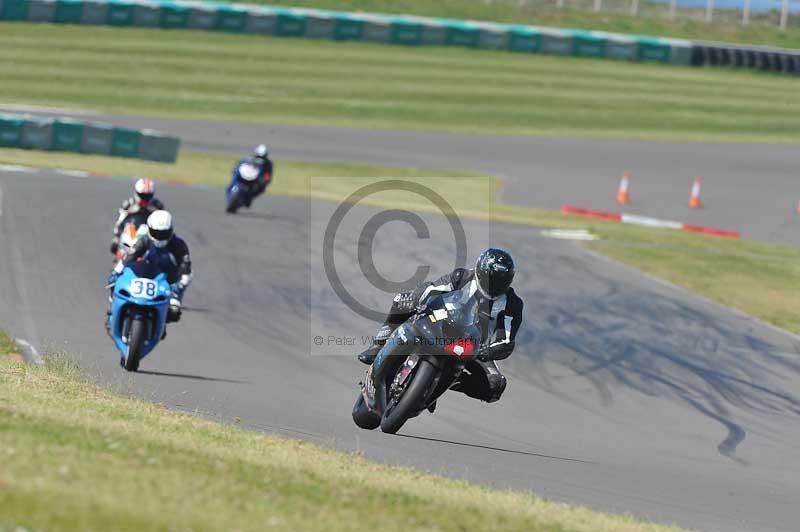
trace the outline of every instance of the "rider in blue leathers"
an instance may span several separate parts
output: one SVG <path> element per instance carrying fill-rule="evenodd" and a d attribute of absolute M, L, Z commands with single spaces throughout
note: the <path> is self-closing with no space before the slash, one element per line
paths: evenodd
<path fill-rule="evenodd" d="M 262 144 L 255 148 L 254 152 L 252 157 L 239 160 L 235 165 L 232 171 L 231 181 L 226 190 L 226 194 L 230 194 L 232 188 L 241 177 L 240 170 L 243 164 L 250 164 L 258 170 L 258 176 L 253 195 L 247 201 L 243 206 L 250 207 L 252 200 L 263 194 L 273 177 L 274 167 L 273 163 L 269 157 L 268 151 L 266 146 Z"/>

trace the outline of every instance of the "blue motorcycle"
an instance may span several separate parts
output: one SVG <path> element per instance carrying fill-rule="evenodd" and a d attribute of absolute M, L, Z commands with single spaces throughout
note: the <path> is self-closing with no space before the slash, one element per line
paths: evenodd
<path fill-rule="evenodd" d="M 247 162 L 239 165 L 236 177 L 226 190 L 226 200 L 227 204 L 226 209 L 227 213 L 235 213 L 241 207 L 249 207 L 258 190 L 259 184 L 259 170 L 253 165 Z"/>
<path fill-rule="evenodd" d="M 150 353 L 164 336 L 171 290 L 166 275 L 157 270 L 149 260 L 127 264 L 114 284 L 113 298 L 109 320 L 109 332 L 121 356 L 120 365 L 128 371 L 137 371 L 141 360 Z"/>

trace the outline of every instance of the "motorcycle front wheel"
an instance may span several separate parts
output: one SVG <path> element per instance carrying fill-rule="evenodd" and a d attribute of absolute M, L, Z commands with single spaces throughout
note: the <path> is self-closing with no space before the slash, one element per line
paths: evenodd
<path fill-rule="evenodd" d="M 227 206 L 226 211 L 228 213 L 236 213 L 241 204 L 240 199 L 242 193 L 241 189 L 236 189 L 231 195 L 230 199 Z"/>
<path fill-rule="evenodd" d="M 424 405 L 422 404 L 431 390 L 438 371 L 431 363 L 423 359 L 419 363 L 411 377 L 411 381 L 399 397 L 391 399 L 382 418 L 380 425 L 383 432 L 393 434 L 397 432 L 409 418 L 416 414 Z"/>
<path fill-rule="evenodd" d="M 143 317 L 135 317 L 131 323 L 128 344 L 128 354 L 123 366 L 126 371 L 134 372 L 138 370 L 142 349 L 146 339 L 147 327 L 147 323 Z"/>

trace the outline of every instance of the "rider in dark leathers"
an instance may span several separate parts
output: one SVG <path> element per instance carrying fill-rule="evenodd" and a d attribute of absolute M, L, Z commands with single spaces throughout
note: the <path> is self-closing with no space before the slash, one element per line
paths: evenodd
<path fill-rule="evenodd" d="M 127 221 L 136 216 L 140 216 L 141 220 L 145 221 L 149 215 L 158 210 L 164 210 L 164 205 L 159 199 L 155 197 L 155 184 L 150 179 L 144 178 L 137 180 L 134 186 L 134 195 L 123 202 L 119 210 L 117 219 L 114 224 L 112 241 L 110 247 L 110 252 L 115 255 L 119 249 L 120 237 L 122 232 Z"/>
<path fill-rule="evenodd" d="M 266 146 L 262 144 L 256 147 L 252 157 L 239 160 L 235 165 L 232 171 L 231 181 L 226 189 L 228 193 L 240 178 L 240 169 L 243 164 L 249 164 L 255 167 L 258 172 L 258 177 L 254 189 L 254 193 L 245 204 L 245 207 L 250 207 L 252 200 L 264 193 L 267 187 L 271 182 L 274 174 L 274 166 L 272 161 L 269 157 L 268 151 Z"/>
<path fill-rule="evenodd" d="M 385 322 L 374 339 L 373 345 L 358 356 L 359 360 L 366 364 L 372 364 L 381 349 L 395 330 L 423 307 L 428 299 L 436 295 L 460 289 L 471 284 L 469 288 L 478 298 L 478 307 L 482 336 L 481 354 L 476 360 L 468 364 L 452 389 L 482 401 L 491 402 L 498 401 L 506 387 L 506 378 L 500 371 L 495 361 L 507 358 L 515 348 L 515 338 L 522 320 L 523 303 L 510 286 L 515 273 L 513 259 L 507 252 L 497 249 L 488 249 L 481 254 L 474 269 L 459 268 L 435 281 L 423 284 L 413 291 L 399 294 L 395 297 Z"/>

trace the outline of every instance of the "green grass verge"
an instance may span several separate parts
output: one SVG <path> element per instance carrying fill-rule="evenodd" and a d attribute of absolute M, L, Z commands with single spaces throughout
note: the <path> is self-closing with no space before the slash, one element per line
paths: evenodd
<path fill-rule="evenodd" d="M 445 479 L 404 468 L 379 465 L 361 458 L 297 441 L 242 430 L 177 413 L 148 402 L 126 398 L 92 384 L 62 356 L 35 367 L 0 359 L 0 530 L 49 530 L 58 531 L 113 530 L 317 530 L 329 532 L 356 530 L 524 530 L 532 532 L 583 531 L 665 531 L 678 529 L 653 525 L 628 517 L 603 514 L 579 507 L 553 503 L 527 493 L 494 491 L 461 481 Z"/>
<path fill-rule="evenodd" d="M 169 115 L 200 118 L 515 134 L 570 135 L 600 137 L 797 142 L 800 104 L 796 78 L 744 72 L 446 48 L 411 48 L 364 43 L 343 43 L 202 32 L 0 23 L 0 102 L 80 107 L 120 113 Z"/>
<path fill-rule="evenodd" d="M 572 0 L 569 7 L 558 9 L 553 1 L 517 0 L 440 0 L 433 2 L 429 0 L 245 0 L 246 2 L 299 7 L 308 7 L 349 11 L 366 11 L 398 14 L 411 13 L 418 15 L 447 18 L 468 19 L 546 26 L 577 28 L 636 34 L 770 45 L 800 49 L 800 27 L 790 23 L 788 30 L 781 32 L 777 26 L 778 16 L 776 12 L 751 14 L 751 25 L 741 27 L 741 13 L 733 10 L 715 10 L 713 23 L 704 23 L 702 9 L 681 7 L 680 12 L 688 17 L 672 21 L 667 18 L 668 4 L 643 1 L 640 5 L 640 15 L 636 17 L 629 15 L 630 2 L 604 1 L 604 12 L 593 13 L 591 0 Z M 617 11 L 608 12 L 610 6 Z M 583 9 L 576 9 L 579 3 Z"/>
<path fill-rule="evenodd" d="M 800 248 L 740 240 L 731 240 L 668 230 L 651 229 L 571 217 L 555 212 L 496 203 L 493 199 L 502 179 L 468 172 L 328 163 L 307 163 L 277 160 L 275 181 L 268 194 L 341 201 L 357 188 L 379 179 L 397 177 L 421 183 L 445 197 L 460 216 L 542 227 L 588 229 L 603 239 L 588 246 L 602 253 L 788 330 L 800 332 L 800 291 L 792 288 L 800 285 Z M 216 186 L 226 185 L 234 157 L 230 155 L 182 152 L 176 164 L 171 165 L 107 157 L 53 153 L 0 149 L 0 163 L 85 170 L 106 174 L 117 174 Z M 390 192 L 367 197 L 363 203 L 381 207 L 388 206 L 420 211 L 437 212 L 436 208 L 419 202 L 419 198 L 402 192 Z"/>
<path fill-rule="evenodd" d="M 17 359 L 21 361 L 21 358 L 19 356 L 19 351 L 17 346 L 13 339 L 7 334 L 4 331 L 0 330 L 0 359 L 12 357 Z"/>

